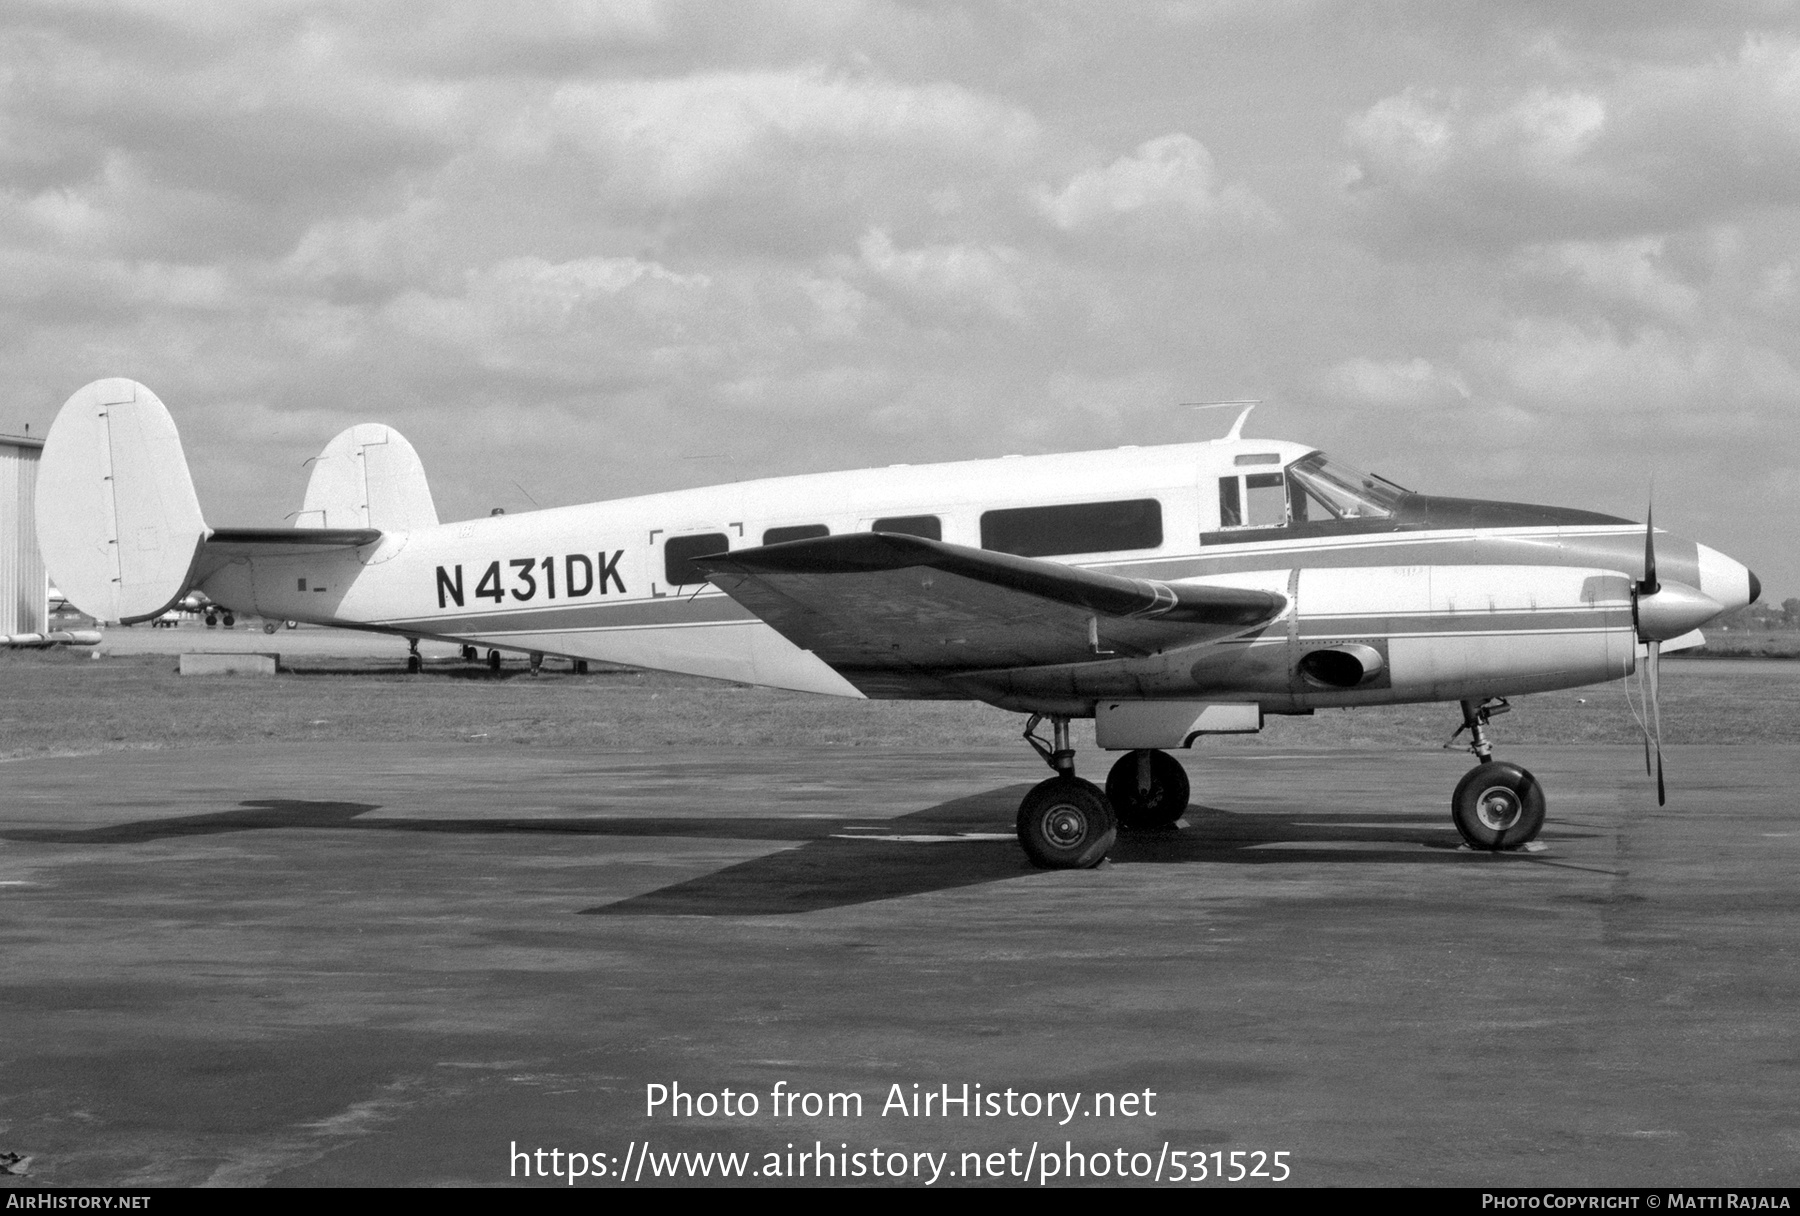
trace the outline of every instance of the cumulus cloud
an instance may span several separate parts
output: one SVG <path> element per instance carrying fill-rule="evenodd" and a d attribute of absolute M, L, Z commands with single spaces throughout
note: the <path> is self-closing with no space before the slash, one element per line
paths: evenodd
<path fill-rule="evenodd" d="M 1330 398 L 1347 404 L 1394 409 L 1407 409 L 1440 406 L 1470 399 L 1471 392 L 1463 376 L 1453 368 L 1441 368 L 1421 357 L 1404 360 L 1380 360 L 1359 356 L 1339 363 L 1312 377 L 1314 386 Z"/>
<path fill-rule="evenodd" d="M 1690 317 L 1700 302 L 1701 292 L 1678 273 L 1666 256 L 1667 237 L 1645 236 L 1609 242 L 1560 242 L 1528 247 L 1517 254 L 1512 263 L 1526 276 L 1575 284 L 1591 298 L 1670 318 Z"/>
<path fill-rule="evenodd" d="M 1800 39 L 1768 36 L 1747 39 L 1734 56 L 1689 63 L 1609 63 L 1591 68 L 1578 86 L 1436 90 L 1414 86 L 1376 103 L 1348 123 L 1350 192 L 1367 217 L 1395 236 L 1496 242 L 1621 237 L 1725 219 L 1757 207 L 1800 204 Z"/>
<path fill-rule="evenodd" d="M 1035 197 L 1040 211 L 1055 227 L 1068 231 L 1104 226 L 1140 216 L 1169 225 L 1178 234 L 1216 223 L 1271 227 L 1275 222 L 1272 210 L 1240 182 L 1220 186 L 1212 156 L 1204 146 L 1186 134 L 1177 132 L 1152 139 L 1106 166 L 1087 169 L 1075 174 L 1059 191 L 1040 186 Z"/>
<path fill-rule="evenodd" d="M 392 78 L 358 69 L 329 42 L 278 20 L 259 37 L 242 35 L 251 13 L 222 19 L 242 40 L 221 37 L 196 13 L 180 19 L 160 5 L 146 4 L 117 15 L 126 27 L 141 27 L 138 41 L 116 39 L 105 15 L 72 9 L 56 19 L 0 26 L 0 115 L 0 178 L 14 196 L 32 195 L 47 222 L 63 236 L 124 256 L 195 258 L 208 247 L 230 254 L 261 256 L 284 251 L 314 218 L 336 210 L 362 207 L 447 162 L 456 137 L 459 90 L 435 82 Z M 170 68 L 170 45 L 181 45 L 188 57 Z"/>
<path fill-rule="evenodd" d="M 798 167 L 806 159 L 828 154 L 865 163 L 902 158 L 895 169 L 915 176 L 923 164 L 952 160 L 1002 166 L 1020 161 L 1040 134 L 1030 113 L 951 83 L 909 85 L 873 78 L 853 78 L 810 67 L 784 71 L 719 72 L 650 79 L 571 82 L 557 87 L 543 105 L 522 111 L 496 138 L 513 156 L 557 156 L 572 148 L 594 158 L 604 174 L 663 203 L 688 202 L 770 179 L 790 179 L 799 171 L 814 186 L 824 184 Z"/>
<path fill-rule="evenodd" d="M 1662 326 L 1647 326 L 1626 334 L 1606 325 L 1582 325 L 1563 319 L 1534 318 L 1517 321 L 1504 337 L 1470 341 L 1462 353 L 1496 389 L 1526 409 L 1565 416 L 1691 412 L 1697 419 L 1725 411 L 1787 406 L 1800 399 L 1800 371 L 1780 352 L 1724 335 L 1686 335 Z"/>
<path fill-rule="evenodd" d="M 387 317 L 401 332 L 456 350 L 482 367 L 515 371 L 527 375 L 582 379 L 614 374 L 648 350 L 664 350 L 681 343 L 686 322 L 704 307 L 711 282 L 705 275 L 678 274 L 656 263 L 632 258 L 589 258 L 554 264 L 537 256 L 508 259 L 467 272 L 462 291 L 452 296 L 414 289 L 397 297 L 384 309 Z"/>
<path fill-rule="evenodd" d="M 1016 323 L 1025 319 L 1025 295 L 1019 275 L 1023 259 L 1017 250 L 1002 246 L 984 247 L 965 245 L 927 247 L 909 250 L 897 249 L 887 232 L 872 229 L 858 244 L 862 263 L 879 282 L 952 321 L 973 313 L 983 313 Z"/>

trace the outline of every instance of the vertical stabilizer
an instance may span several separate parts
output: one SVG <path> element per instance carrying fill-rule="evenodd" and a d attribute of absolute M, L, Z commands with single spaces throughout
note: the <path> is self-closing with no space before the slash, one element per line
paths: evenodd
<path fill-rule="evenodd" d="M 382 424 L 358 424 L 339 433 L 316 458 L 296 526 L 318 528 L 375 528 L 387 532 L 405 532 L 438 525 L 439 520 L 422 465 L 412 445 L 398 432 Z"/>
<path fill-rule="evenodd" d="M 207 534 L 176 427 L 166 408 L 147 387 L 127 379 L 103 379 L 79 389 L 60 410 L 47 435 L 39 467 L 36 501 L 38 542 L 51 579 L 76 608 L 101 620 L 130 622 L 160 615 L 184 594 L 196 554 Z"/>

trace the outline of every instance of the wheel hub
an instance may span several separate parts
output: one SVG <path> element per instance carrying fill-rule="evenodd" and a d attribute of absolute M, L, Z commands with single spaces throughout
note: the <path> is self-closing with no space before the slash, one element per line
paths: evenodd
<path fill-rule="evenodd" d="M 1505 787 L 1491 787 L 1482 792 L 1476 803 L 1476 814 L 1483 826 L 1497 832 L 1509 829 L 1518 823 L 1523 813 L 1523 806 L 1517 792 Z"/>
<path fill-rule="evenodd" d="M 1058 848 L 1075 848 L 1085 840 L 1088 834 L 1087 817 L 1077 808 L 1065 805 L 1052 808 L 1045 817 L 1043 825 L 1044 836 Z"/>

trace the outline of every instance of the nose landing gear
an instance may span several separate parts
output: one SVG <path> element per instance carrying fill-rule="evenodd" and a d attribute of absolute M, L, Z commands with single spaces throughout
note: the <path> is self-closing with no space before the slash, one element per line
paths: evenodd
<path fill-rule="evenodd" d="M 1485 729 L 1492 716 L 1509 711 L 1509 706 L 1502 700 L 1485 703 L 1462 701 L 1464 723 L 1455 734 L 1468 730 L 1471 736 L 1470 748 L 1479 762 L 1458 784 L 1452 798 L 1452 821 L 1471 848 L 1496 852 L 1517 850 L 1536 838 L 1544 823 L 1546 806 L 1543 790 L 1533 775 L 1519 765 L 1494 760 Z"/>
<path fill-rule="evenodd" d="M 1096 786 L 1074 775 L 1074 751 L 1069 740 L 1069 717 L 1051 714 L 1054 744 L 1048 745 L 1033 733 L 1045 715 L 1034 715 L 1028 723 L 1023 737 L 1058 774 L 1028 791 L 1019 808 L 1015 825 L 1021 845 L 1034 866 L 1045 869 L 1082 869 L 1099 865 L 1117 838 L 1116 820 L 1106 795 Z"/>

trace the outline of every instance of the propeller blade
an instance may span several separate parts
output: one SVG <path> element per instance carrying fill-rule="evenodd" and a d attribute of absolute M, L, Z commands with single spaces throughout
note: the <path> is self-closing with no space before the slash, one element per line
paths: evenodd
<path fill-rule="evenodd" d="M 1661 589 L 1657 578 L 1653 520 L 1653 503 L 1647 503 L 1645 543 L 1644 576 L 1639 585 L 1640 595 L 1654 595 Z"/>
<path fill-rule="evenodd" d="M 1662 737 L 1660 722 L 1659 686 L 1660 642 L 1652 639 L 1648 644 L 1648 666 L 1650 711 L 1655 734 L 1656 770 L 1658 801 L 1659 806 L 1667 805 L 1663 772 Z"/>

